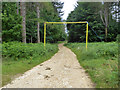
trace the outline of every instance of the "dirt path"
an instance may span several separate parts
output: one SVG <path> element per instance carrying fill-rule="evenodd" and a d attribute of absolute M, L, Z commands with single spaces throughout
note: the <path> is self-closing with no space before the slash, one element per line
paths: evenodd
<path fill-rule="evenodd" d="M 76 60 L 76 55 L 69 49 L 63 46 L 63 44 L 59 44 L 59 49 L 58 53 L 57 53 L 49 60 L 39 65 L 38 65 L 32 69 L 26 72 L 21 76 L 18 78 L 17 78 L 9 84 L 3 87 L 12 88 L 93 88 L 94 86 L 89 78 L 89 77 L 85 72 L 85 71 L 79 64 L 77 58 Z"/>

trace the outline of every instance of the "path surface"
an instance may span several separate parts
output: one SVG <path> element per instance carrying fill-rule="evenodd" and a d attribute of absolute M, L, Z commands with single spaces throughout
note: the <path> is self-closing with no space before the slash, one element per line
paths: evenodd
<path fill-rule="evenodd" d="M 59 49 L 58 53 L 55 54 L 50 60 L 46 61 L 43 63 L 39 65 L 38 65 L 30 70 L 26 72 L 21 76 L 12 81 L 11 83 L 5 86 L 4 87 L 4 88 L 8 87 L 6 88 L 94 88 L 94 86 L 89 77 L 85 72 L 85 70 L 81 67 L 76 58 L 76 55 L 69 49 L 63 46 L 63 44 L 59 44 Z"/>

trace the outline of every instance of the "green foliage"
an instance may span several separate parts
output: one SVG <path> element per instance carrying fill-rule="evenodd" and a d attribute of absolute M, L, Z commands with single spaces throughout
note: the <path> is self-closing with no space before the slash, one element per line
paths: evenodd
<path fill-rule="evenodd" d="M 6 2 L 8 3 L 4 2 L 2 4 L 2 40 L 5 41 L 21 41 L 21 30 L 22 26 L 21 25 L 22 17 L 21 16 L 17 14 L 17 8 L 15 3 Z"/>
<path fill-rule="evenodd" d="M 43 7 L 45 8 L 40 11 L 41 13 L 41 15 L 40 15 L 44 21 L 49 22 L 61 22 L 61 17 L 60 17 L 58 12 L 57 9 L 59 8 L 60 10 L 60 7 L 59 7 L 54 6 L 58 3 L 57 2 L 55 3 L 45 2 L 47 3 L 43 3 Z M 46 39 L 47 37 L 47 42 L 55 43 L 56 42 L 60 40 L 65 40 L 66 39 L 66 35 L 64 29 L 65 31 L 64 26 L 64 25 L 51 24 L 47 24 L 47 29 L 46 27 L 47 30 L 46 35 L 47 35 Z M 43 31 L 44 26 L 42 24 L 41 27 L 41 37 L 43 37 L 44 33 L 43 34 L 44 29 Z M 62 7 L 63 4 L 59 5 Z"/>
<path fill-rule="evenodd" d="M 86 69 L 86 72 L 88 72 L 92 80 L 96 85 L 97 88 L 117 88 L 118 86 L 118 44 L 115 42 L 110 43 L 106 43 L 102 42 L 103 43 L 90 43 L 88 44 L 88 48 L 86 52 L 85 43 L 69 43 L 64 45 L 66 46 L 72 50 L 77 56 L 78 60 L 82 66 Z"/>
<path fill-rule="evenodd" d="M 10 42 L 8 43 L 3 43 L 2 47 L 3 47 L 2 51 L 3 49 L 2 54 L 3 58 L 6 57 L 10 57 L 15 59 L 16 60 L 20 58 L 28 58 L 32 57 L 35 58 L 41 56 L 45 56 L 47 52 L 48 53 L 55 52 L 57 51 L 57 47 L 58 46 L 54 45 L 47 44 L 45 49 L 43 43 L 39 43 L 39 44 L 36 43 L 32 44 L 34 43 L 25 44 L 18 42 Z"/>
<path fill-rule="evenodd" d="M 36 6 L 34 5 L 37 3 L 33 3 L 30 2 L 26 3 L 26 39 L 28 43 L 36 42 L 37 40 L 37 20 L 34 20 L 34 18 L 37 18 Z M 31 12 L 32 12 L 32 13 L 31 14 Z"/>
<path fill-rule="evenodd" d="M 37 41 L 37 22 L 40 22 L 40 41 L 43 42 L 44 32 L 44 22 L 61 22 L 61 17 L 60 17 L 62 13 L 61 10 L 63 6 L 63 3 L 59 2 L 54 2 L 56 3 L 50 2 L 26 2 L 26 39 L 27 43 L 36 43 Z M 17 7 L 17 3 L 5 2 L 3 2 L 2 7 L 3 7 L 2 12 L 2 26 L 3 32 L 2 30 L 3 41 L 21 41 L 21 36 L 22 38 L 21 32 L 21 28 L 22 28 L 21 24 L 22 18 L 20 15 L 20 4 L 19 2 Z M 50 42 L 57 42 L 59 40 L 65 40 L 66 36 L 64 29 L 64 25 L 59 25 L 53 24 L 55 25 L 47 26 L 47 41 Z M 40 17 L 38 20 L 37 15 L 37 6 L 39 6 L 40 10 Z M 17 8 L 19 12 L 17 15 Z"/>
<path fill-rule="evenodd" d="M 42 42 L 44 38 L 43 39 L 44 35 L 44 22 L 52 22 L 56 21 L 61 22 L 61 18 L 60 18 L 59 14 L 55 5 L 57 2 L 56 3 L 48 2 L 42 2 L 38 4 L 40 4 L 40 19 L 36 19 L 36 14 L 37 14 L 35 10 L 36 6 L 35 8 L 34 5 L 35 3 L 32 4 L 33 3 L 28 3 L 29 5 L 31 4 L 34 8 L 31 8 L 31 7 L 28 8 L 29 14 L 26 16 L 30 17 L 27 19 L 29 23 L 27 23 L 28 27 L 27 29 L 30 34 L 28 39 L 30 39 L 31 35 L 33 39 L 33 42 L 36 42 L 37 38 L 36 35 L 37 37 L 36 32 L 37 32 L 36 28 L 36 24 L 38 24 L 35 22 L 39 21 L 40 23 L 40 37 Z M 64 29 L 64 25 L 58 25 L 54 24 L 54 25 L 52 24 L 48 25 L 47 23 L 47 33 L 46 31 L 47 35 L 46 38 L 47 38 L 47 42 L 51 42 L 52 43 L 56 42 L 60 40 L 65 40 L 66 36 L 65 35 Z M 34 11 L 35 12 L 34 13 L 30 13 L 32 12 Z M 34 28 L 33 29 L 33 30 L 30 29 Z M 30 42 L 30 40 L 27 41 Z"/>
<path fill-rule="evenodd" d="M 102 41 L 100 40 L 101 38 L 104 42 L 105 34 L 105 26 L 104 26 L 100 16 L 100 11 L 102 8 L 103 7 L 101 2 L 93 2 L 95 3 L 87 2 L 78 2 L 78 4 L 74 11 L 72 11 L 69 15 L 67 19 L 68 22 L 75 22 L 84 21 L 88 21 L 89 25 L 90 25 L 89 27 L 88 38 L 89 42 Z M 86 25 L 84 24 L 68 24 L 67 26 L 69 33 L 68 41 L 71 42 L 85 42 L 86 38 Z M 115 41 L 116 39 L 116 38 L 118 31 L 118 22 L 112 18 L 112 14 L 110 12 L 109 14 L 109 18 L 108 33 L 107 41 Z M 93 29 L 98 35 L 97 37 L 96 34 L 91 30 Z M 112 5 L 111 7 L 113 7 Z M 91 28 L 92 26 L 92 29 Z M 99 39 L 98 37 L 99 36 Z"/>

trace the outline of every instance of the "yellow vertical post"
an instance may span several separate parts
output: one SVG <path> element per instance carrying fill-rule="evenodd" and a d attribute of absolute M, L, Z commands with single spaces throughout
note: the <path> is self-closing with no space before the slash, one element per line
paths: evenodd
<path fill-rule="evenodd" d="M 86 50 L 87 52 L 87 48 L 88 36 L 88 23 L 87 21 L 86 28 Z"/>
<path fill-rule="evenodd" d="M 44 23 L 44 48 L 46 44 L 46 23 Z"/>

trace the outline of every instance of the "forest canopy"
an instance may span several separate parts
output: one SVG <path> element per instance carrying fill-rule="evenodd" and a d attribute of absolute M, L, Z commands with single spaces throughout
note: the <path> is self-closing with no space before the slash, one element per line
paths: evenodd
<path fill-rule="evenodd" d="M 78 4 L 75 9 L 75 10 L 70 13 L 67 19 L 67 21 L 73 22 L 86 21 L 89 23 L 89 36 L 88 41 L 92 42 L 99 41 L 116 41 L 116 39 L 118 32 L 118 3 L 116 2 L 117 3 L 110 2 L 106 2 L 103 4 L 100 2 L 93 2 L 95 3 L 89 2 L 78 2 Z M 85 35 L 86 31 L 86 25 L 84 24 L 68 24 L 67 27 L 69 35 L 68 40 L 70 42 L 85 42 L 86 34 Z"/>
<path fill-rule="evenodd" d="M 63 15 L 63 11 L 62 10 L 64 3 L 60 2 L 38 2 L 40 3 L 34 2 L 3 2 L 2 5 L 2 40 L 6 42 L 13 41 L 17 41 L 27 43 L 37 43 L 43 42 L 44 36 L 44 22 L 61 22 L 62 20 L 61 16 Z M 69 22 L 74 22 L 87 21 L 89 24 L 88 41 L 91 42 L 107 41 L 108 42 L 112 41 L 116 41 L 117 36 L 118 32 L 118 27 L 119 17 L 118 15 L 119 11 L 118 2 L 104 2 L 104 4 L 101 2 L 93 2 L 95 3 L 89 2 L 78 2 L 77 5 L 74 10 L 69 15 L 66 21 Z M 68 42 L 85 42 L 86 36 L 86 25 L 84 24 L 67 24 L 68 36 Z M 47 34 L 46 41 L 52 43 L 54 43 L 58 41 L 62 41 L 66 40 L 67 34 L 66 36 L 65 29 L 65 25 L 52 24 L 48 24 L 50 25 L 47 25 Z"/>
<path fill-rule="evenodd" d="M 32 43 L 39 42 L 43 42 L 43 38 L 44 32 L 43 33 L 44 22 L 48 22 L 55 21 L 61 22 L 61 16 L 63 12 L 61 10 L 63 6 L 64 3 L 58 2 L 38 2 L 40 3 L 34 2 L 3 2 L 2 5 L 2 37 L 3 41 L 7 42 L 12 41 L 21 41 L 29 43 L 31 42 Z M 66 36 L 64 29 L 64 25 L 47 25 L 47 42 L 51 42 L 53 43 L 61 40 L 65 40 Z"/>

